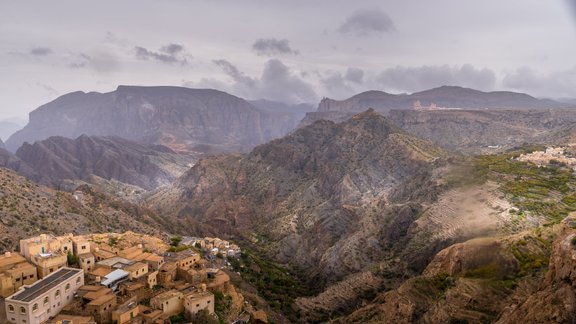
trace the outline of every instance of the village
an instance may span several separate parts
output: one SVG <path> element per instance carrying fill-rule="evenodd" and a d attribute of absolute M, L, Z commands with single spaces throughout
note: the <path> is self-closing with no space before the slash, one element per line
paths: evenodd
<path fill-rule="evenodd" d="M 71 234 L 60 236 L 45 234 L 20 240 L 19 252 L 5 252 L 0 258 L 0 303 L 6 314 L 0 313 L 0 322 L 33 324 L 40 323 L 187 323 L 204 322 L 206 318 L 218 319 L 215 315 L 215 295 L 230 290 L 230 277 L 222 268 L 226 268 L 227 258 L 238 257 L 242 252 L 237 245 L 218 238 L 190 238 L 172 237 L 170 245 L 157 238 L 127 232 L 123 234 L 110 233 L 75 236 Z M 235 323 L 262 323 L 257 313 L 237 319 Z"/>
<path fill-rule="evenodd" d="M 535 164 L 539 167 L 547 166 L 550 164 L 564 164 L 576 170 L 576 158 L 573 157 L 573 152 L 574 148 L 572 145 L 567 147 L 548 147 L 543 151 L 536 151 L 531 153 L 525 154 L 520 155 L 516 160 L 523 162 L 529 162 Z"/>

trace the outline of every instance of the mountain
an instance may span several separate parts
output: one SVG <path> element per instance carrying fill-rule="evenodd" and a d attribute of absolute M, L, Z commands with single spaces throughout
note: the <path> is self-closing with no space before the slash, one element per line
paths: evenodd
<path fill-rule="evenodd" d="M 390 111 L 388 117 L 395 125 L 416 136 L 429 140 L 446 149 L 455 152 L 469 154 L 478 154 L 500 152 L 529 143 L 546 143 L 543 139 L 568 127 L 576 122 L 576 110 L 554 109 L 552 110 L 532 110 L 522 111 L 500 110 L 396 110 Z"/>
<path fill-rule="evenodd" d="M 373 108 L 377 111 L 385 113 L 390 110 L 397 109 L 413 109 L 415 101 L 419 101 L 422 106 L 429 106 L 434 103 L 437 107 L 468 109 L 544 109 L 566 107 L 566 104 L 547 99 L 537 99 L 526 94 L 520 93 L 502 91 L 490 92 L 484 92 L 472 89 L 454 86 L 444 86 L 411 94 L 391 94 L 380 91 L 370 91 L 364 92 L 342 101 L 333 100 L 325 97 L 320 103 L 317 112 L 329 112 L 333 111 L 346 112 L 359 112 L 369 108 Z"/>
<path fill-rule="evenodd" d="M 156 220 L 161 220 L 158 216 L 151 212 L 125 202 L 118 202 L 100 193 L 94 191 L 88 186 L 81 187 L 82 195 L 68 193 L 59 191 L 34 183 L 17 174 L 11 170 L 0 168 L 0 252 L 13 251 L 18 247 L 19 239 L 48 232 L 57 234 L 74 233 L 81 234 L 97 232 L 131 230 L 163 237 L 168 237 L 160 228 L 167 228 L 168 226 Z"/>
<path fill-rule="evenodd" d="M 17 151 L 14 158 L 20 160 L 22 165 L 6 164 L 4 166 L 15 169 L 35 182 L 60 188 L 64 180 L 80 180 L 92 182 L 91 177 L 95 176 L 109 180 L 113 180 L 147 190 L 152 190 L 170 183 L 185 172 L 192 164 L 192 160 L 176 153 L 167 147 L 159 145 L 143 145 L 117 137 L 101 137 L 83 135 L 75 139 L 70 139 L 62 137 L 53 137 L 31 144 L 25 143 Z M 28 169 L 23 169 L 24 164 Z"/>
<path fill-rule="evenodd" d="M 225 236 L 232 235 L 261 243 L 276 260 L 290 263 L 303 270 L 306 276 L 332 282 L 361 269 L 383 255 L 382 238 L 396 239 L 422 210 L 422 203 L 434 198 L 438 189 L 431 172 L 440 165 L 444 152 L 429 142 L 420 140 L 400 130 L 379 114 L 370 109 L 341 124 L 323 120 L 300 129 L 285 137 L 257 147 L 248 155 L 225 155 L 201 160 L 172 186 L 158 192 L 147 200 L 147 206 L 153 206 L 163 214 L 188 221 L 193 229 Z"/>
<path fill-rule="evenodd" d="M 23 127 L 20 120 L 13 119 L 15 120 L 0 120 L 0 138 L 3 139 L 7 139 L 14 133 Z"/>
<path fill-rule="evenodd" d="M 134 141 L 150 144 L 160 144 L 170 147 L 173 151 L 186 153 L 203 152 L 245 151 L 272 138 L 282 136 L 287 127 L 284 127 L 285 115 L 261 111 L 243 99 L 216 90 L 161 86 L 155 87 L 119 86 L 116 91 L 105 93 L 89 92 L 75 92 L 64 95 L 42 106 L 30 113 L 30 121 L 24 128 L 13 135 L 6 141 L 6 147 L 15 152 L 25 141 L 31 143 L 53 136 L 75 138 L 83 134 L 102 136 L 118 136 Z"/>
<path fill-rule="evenodd" d="M 6 149 L 5 145 L 1 138 L 0 139 L 0 149 Z"/>

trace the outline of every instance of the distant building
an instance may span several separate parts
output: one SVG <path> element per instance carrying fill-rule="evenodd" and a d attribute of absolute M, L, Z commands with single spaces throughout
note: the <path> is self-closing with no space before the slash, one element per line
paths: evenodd
<path fill-rule="evenodd" d="M 130 299 L 115 309 L 112 313 L 112 321 L 118 324 L 128 323 L 129 322 L 139 315 L 139 311 L 140 309 L 138 304 L 135 299 Z"/>
<path fill-rule="evenodd" d="M 84 283 L 84 273 L 82 269 L 62 268 L 43 279 L 35 282 L 34 284 L 22 287 L 19 291 L 5 299 L 5 306 L 7 318 L 10 323 L 14 323 L 21 324 L 42 323 L 46 321 L 51 317 L 57 315 L 63 307 L 72 301 L 75 293 Z"/>
<path fill-rule="evenodd" d="M 101 283 L 101 285 L 111 289 L 115 292 L 118 288 L 118 284 L 129 279 L 129 273 L 121 269 L 117 269 L 104 276 L 104 277 L 100 283 Z"/>
<path fill-rule="evenodd" d="M 25 258 L 19 254 L 14 252 L 6 252 L 0 256 L 0 297 L 7 297 L 14 293 L 23 285 L 29 285 L 38 280 L 37 271 L 35 266 L 27 262 Z"/>
<path fill-rule="evenodd" d="M 84 254 L 79 254 L 78 257 L 79 266 L 87 273 L 91 271 L 95 268 L 96 263 L 94 255 L 91 253 L 82 253 Z"/>
<path fill-rule="evenodd" d="M 97 323 L 92 316 L 80 316 L 63 314 L 59 314 L 49 322 L 47 323 L 52 324 L 97 324 Z"/>
<path fill-rule="evenodd" d="M 175 290 L 170 290 L 156 296 L 151 299 L 150 304 L 153 308 L 164 311 L 162 312 L 169 315 L 175 315 L 181 313 L 184 309 L 184 296 L 182 292 Z"/>
<path fill-rule="evenodd" d="M 192 315 L 197 313 L 201 310 L 206 309 L 210 314 L 214 314 L 214 294 L 210 292 L 206 291 L 206 286 L 203 284 L 201 290 L 185 295 L 184 307 L 187 315 Z"/>

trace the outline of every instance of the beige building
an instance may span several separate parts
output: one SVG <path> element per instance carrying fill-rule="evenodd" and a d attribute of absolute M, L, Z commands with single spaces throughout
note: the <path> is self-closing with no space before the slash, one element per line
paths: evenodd
<path fill-rule="evenodd" d="M 147 252 L 146 252 L 139 255 L 132 260 L 145 262 L 148 264 L 150 272 L 151 271 L 155 271 L 160 269 L 160 268 L 164 263 L 164 257 L 158 255 L 153 253 Z"/>
<path fill-rule="evenodd" d="M 76 236 L 71 238 L 72 239 L 73 251 L 74 255 L 79 255 L 87 253 L 90 253 L 91 249 L 90 242 L 87 240 L 82 236 Z"/>
<path fill-rule="evenodd" d="M 185 310 L 187 315 L 191 315 L 196 314 L 199 310 L 207 309 L 210 314 L 214 314 L 214 294 L 205 290 L 204 286 L 203 289 L 199 291 L 190 293 L 191 294 L 186 295 L 184 305 Z"/>
<path fill-rule="evenodd" d="M 22 286 L 31 284 L 38 280 L 37 271 L 35 266 L 27 262 L 24 257 L 17 253 L 13 252 L 7 252 L 0 256 L 0 297 L 7 297 L 14 293 Z"/>
<path fill-rule="evenodd" d="M 141 244 L 137 245 L 139 246 L 135 246 L 124 249 L 119 252 L 118 251 L 118 256 L 128 259 L 132 260 L 136 258 L 140 255 L 143 254 L 143 249 Z"/>
<path fill-rule="evenodd" d="M 24 323 L 28 324 L 45 322 L 51 317 L 56 316 L 64 306 L 68 304 L 73 300 L 75 292 L 84 284 L 84 273 L 82 269 L 62 268 L 43 279 L 38 281 L 31 285 L 23 286 L 19 291 L 5 299 L 5 308 L 8 322 L 17 324 Z"/>
<path fill-rule="evenodd" d="M 82 253 L 84 254 L 79 254 L 78 257 L 79 266 L 87 273 L 91 271 L 95 268 L 96 263 L 94 255 L 91 253 Z"/>
<path fill-rule="evenodd" d="M 184 250 L 184 251 L 168 253 L 165 258 L 166 262 L 174 262 L 180 268 L 189 268 L 193 266 L 196 262 L 200 260 L 200 255 L 196 253 L 191 250 Z"/>
<path fill-rule="evenodd" d="M 158 283 L 158 271 L 153 271 L 155 272 L 149 272 L 146 279 L 147 283 L 147 287 L 151 289 L 155 287 Z"/>
<path fill-rule="evenodd" d="M 123 270 L 129 273 L 129 278 L 130 280 L 134 280 L 143 277 L 148 274 L 148 265 L 145 263 L 141 262 L 137 262 L 135 263 L 124 267 Z"/>
<path fill-rule="evenodd" d="M 151 307 L 163 311 L 163 313 L 170 315 L 175 315 L 181 313 L 184 309 L 184 296 L 182 292 L 175 290 L 170 290 L 160 294 L 152 298 L 150 302 Z"/>
<path fill-rule="evenodd" d="M 134 297 L 126 302 L 115 309 L 112 313 L 112 321 L 118 324 L 128 323 L 129 322 L 139 315 L 140 308 Z"/>
<path fill-rule="evenodd" d="M 117 255 L 113 252 L 96 247 L 92 250 L 92 254 L 94 255 L 97 262 L 100 261 L 108 259 L 116 256 Z"/>
<path fill-rule="evenodd" d="M 98 323 L 107 323 L 111 321 L 112 313 L 117 304 L 117 299 L 115 295 L 111 292 L 102 295 L 92 300 L 85 305 L 86 312 L 93 316 Z"/>
<path fill-rule="evenodd" d="M 66 266 L 68 257 L 67 254 L 61 251 L 49 253 L 32 255 L 30 260 L 37 268 L 38 274 L 38 278 L 43 278 L 56 271 Z"/>
<path fill-rule="evenodd" d="M 40 254 L 48 254 L 62 251 L 66 256 L 69 251 L 73 252 L 72 234 L 66 234 L 66 235 L 57 237 L 50 234 L 42 234 L 38 236 L 26 239 L 20 240 L 20 252 L 26 259 L 31 260 L 31 257 Z"/>

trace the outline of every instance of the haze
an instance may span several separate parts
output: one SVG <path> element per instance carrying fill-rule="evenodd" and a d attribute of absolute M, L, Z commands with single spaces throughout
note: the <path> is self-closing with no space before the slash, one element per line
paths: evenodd
<path fill-rule="evenodd" d="M 470 87 L 482 90 L 511 90 L 525 92 L 539 97 L 576 98 L 576 65 L 573 58 L 576 51 L 574 13 L 568 2 L 530 0 L 466 2 L 453 0 L 400 2 L 396 1 L 180 1 L 141 1 L 57 1 L 0 2 L 0 118 L 23 117 L 40 105 L 68 92 L 79 90 L 106 92 L 114 90 L 119 84 L 144 85 L 179 85 L 191 87 L 216 88 L 249 99 L 263 98 L 292 103 L 316 103 L 324 96 L 342 99 L 364 90 L 377 89 L 392 92 L 412 92 L 446 84 Z"/>

